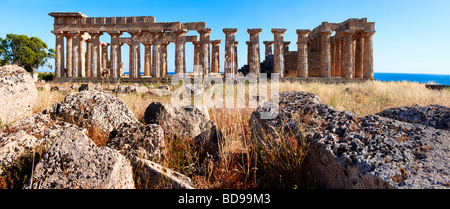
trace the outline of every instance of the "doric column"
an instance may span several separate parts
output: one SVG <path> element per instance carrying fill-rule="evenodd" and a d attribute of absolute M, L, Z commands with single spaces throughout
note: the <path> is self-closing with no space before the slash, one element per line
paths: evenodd
<path fill-rule="evenodd" d="M 220 68 L 219 55 L 219 46 L 222 40 L 220 39 L 215 40 L 211 41 L 212 48 L 211 59 L 211 73 L 219 73 Z"/>
<path fill-rule="evenodd" d="M 192 42 L 194 46 L 194 66 L 193 71 L 195 75 L 196 75 L 200 74 L 201 70 L 200 59 L 200 41 L 194 41 L 196 42 Z"/>
<path fill-rule="evenodd" d="M 250 73 L 254 73 L 258 75 L 260 71 L 260 54 L 259 39 L 259 35 L 263 29 L 259 28 L 255 28 L 253 29 L 249 29 L 247 30 L 250 36 L 250 40 L 249 51 L 250 57 L 249 55 L 250 60 L 248 61 L 249 67 L 249 71 Z"/>
<path fill-rule="evenodd" d="M 166 75 L 167 75 L 167 45 L 171 42 L 164 42 L 161 46 L 161 71 L 160 76 L 162 77 Z"/>
<path fill-rule="evenodd" d="M 265 41 L 263 42 L 265 46 L 265 56 L 272 55 L 273 55 L 272 50 L 273 41 Z"/>
<path fill-rule="evenodd" d="M 100 45 L 100 41 L 99 37 L 104 33 L 102 32 L 94 31 L 96 32 L 89 32 L 89 33 L 91 36 L 91 73 L 90 71 L 91 77 L 101 77 L 101 62 Z"/>
<path fill-rule="evenodd" d="M 335 77 L 336 75 L 336 44 L 333 40 L 333 37 L 331 37 L 331 42 L 330 46 L 331 45 L 330 49 L 331 63 L 331 77 Z"/>
<path fill-rule="evenodd" d="M 87 47 L 86 52 L 86 77 L 91 77 L 91 67 L 92 57 L 91 53 L 92 49 L 91 39 L 88 39 L 86 42 Z"/>
<path fill-rule="evenodd" d="M 331 77 L 331 51 L 330 47 L 331 43 L 330 39 L 331 31 L 321 31 L 320 33 L 321 49 L 320 54 L 321 66 L 320 71 L 321 77 Z"/>
<path fill-rule="evenodd" d="M 151 48 L 152 44 L 148 43 L 144 43 L 145 50 L 144 55 L 144 76 L 151 76 Z"/>
<path fill-rule="evenodd" d="M 80 77 L 81 67 L 81 55 L 80 44 L 81 36 L 80 32 L 73 32 L 72 35 L 72 77 Z"/>
<path fill-rule="evenodd" d="M 153 40 L 152 67 L 151 76 L 154 77 L 161 77 L 161 62 L 162 52 L 161 48 L 162 42 L 162 37 L 164 33 L 165 32 L 159 31 L 157 32 L 152 32 L 153 36 L 154 36 Z"/>
<path fill-rule="evenodd" d="M 140 76 L 140 66 L 141 68 L 140 61 L 140 40 L 139 36 L 141 32 L 139 31 L 131 31 L 127 32 L 131 35 L 131 57 L 130 74 L 130 78 L 139 78 Z"/>
<path fill-rule="evenodd" d="M 374 78 L 373 53 L 373 36 L 375 33 L 374 29 L 370 31 L 366 31 L 363 33 L 364 37 L 364 46 L 363 69 L 363 77 L 372 79 Z"/>
<path fill-rule="evenodd" d="M 212 33 L 212 29 L 210 28 L 205 28 L 207 29 L 199 30 L 198 31 L 199 35 L 200 33 L 200 46 L 201 44 L 200 53 L 200 62 L 202 66 L 202 72 L 203 76 L 204 76 L 210 72 L 209 52 L 210 36 L 211 31 Z"/>
<path fill-rule="evenodd" d="M 363 78 L 363 60 L 364 52 L 363 54 L 364 48 L 364 38 L 361 34 L 357 34 L 356 38 L 355 55 L 355 73 L 354 77 L 357 78 Z"/>
<path fill-rule="evenodd" d="M 185 72 L 185 46 L 186 40 L 185 35 L 188 31 L 185 29 L 181 29 L 183 30 L 178 30 L 174 31 L 175 36 L 175 74 Z"/>
<path fill-rule="evenodd" d="M 126 44 L 128 45 L 129 49 L 129 56 L 128 54 L 129 62 L 129 69 L 128 67 L 129 71 L 129 78 L 131 73 L 132 57 L 133 52 L 132 50 L 132 46 L 131 42 L 127 42 Z"/>
<path fill-rule="evenodd" d="M 226 28 L 222 30 L 225 34 L 225 49 L 224 66 L 224 70 L 225 74 L 233 74 L 233 70 L 235 67 L 233 66 L 237 66 L 236 63 L 235 57 L 233 51 L 234 51 L 235 35 L 237 31 L 237 29 L 235 28 Z"/>
<path fill-rule="evenodd" d="M 271 31 L 274 35 L 274 73 L 279 73 L 280 77 L 284 77 L 285 66 L 284 63 L 284 51 L 283 44 L 284 46 L 283 39 L 283 34 L 285 33 L 286 29 L 272 29 Z"/>
<path fill-rule="evenodd" d="M 342 77 L 342 45 L 343 41 L 342 40 L 338 40 L 337 42 L 336 49 L 336 77 Z"/>
<path fill-rule="evenodd" d="M 65 37 L 63 32 L 53 32 L 52 30 L 52 33 L 54 33 L 56 37 L 55 52 L 55 77 L 59 78 L 65 76 L 64 69 L 65 64 L 64 61 L 64 37 Z"/>
<path fill-rule="evenodd" d="M 101 49 L 102 57 L 102 75 L 105 72 L 107 72 L 108 64 L 108 46 L 111 44 L 105 43 L 102 42 L 101 45 L 102 51 Z M 111 76 L 110 74 L 109 76 Z M 109 72 L 108 73 L 109 75 Z"/>
<path fill-rule="evenodd" d="M 81 61 L 80 68 L 80 76 L 83 77 L 87 77 L 86 70 L 86 46 L 85 46 L 87 41 L 90 40 L 90 35 L 87 33 L 83 32 L 82 36 L 81 34 L 80 47 L 80 52 L 81 50 L 80 57 Z"/>
<path fill-rule="evenodd" d="M 233 45 L 233 50 L 234 60 L 235 64 L 232 70 L 234 75 L 237 73 L 238 69 L 238 54 L 237 45 L 240 43 L 237 41 L 235 41 Z"/>
<path fill-rule="evenodd" d="M 110 77 L 115 78 L 121 77 L 120 76 L 120 67 L 119 56 L 120 40 L 120 36 L 124 33 L 117 31 L 110 31 L 112 32 L 108 32 L 111 37 L 110 48 Z"/>
<path fill-rule="evenodd" d="M 297 51 L 297 76 L 300 77 L 307 78 L 308 76 L 308 54 L 307 47 L 308 37 L 307 37 L 310 31 L 311 30 L 296 30 L 297 34 L 298 34 Z"/>
<path fill-rule="evenodd" d="M 342 77 L 345 78 L 353 78 L 353 64 L 352 60 L 353 50 L 353 43 L 352 36 L 354 32 L 355 31 L 351 31 L 347 30 L 346 31 L 342 31 L 343 39 L 343 51 L 342 49 L 343 56 Z"/>
<path fill-rule="evenodd" d="M 72 35 L 74 34 L 69 33 L 65 33 L 67 43 L 66 46 L 67 49 L 66 50 L 66 70 L 65 70 L 67 78 L 68 77 L 72 77 L 72 63 L 73 59 L 72 55 L 73 51 L 72 46 L 73 41 L 72 40 Z"/>

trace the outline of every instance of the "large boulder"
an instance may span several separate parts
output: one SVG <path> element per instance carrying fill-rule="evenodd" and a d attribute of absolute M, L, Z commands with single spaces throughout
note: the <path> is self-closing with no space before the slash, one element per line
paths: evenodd
<path fill-rule="evenodd" d="M 62 128 L 59 135 L 54 139 L 52 144 L 36 166 L 30 182 L 25 188 L 40 189 L 72 188 L 101 189 L 130 189 L 134 188 L 134 184 L 131 164 L 125 157 L 118 152 L 108 147 L 97 147 L 94 142 L 85 135 L 80 128 L 70 125 Z"/>
<path fill-rule="evenodd" d="M 32 109 L 35 105 L 38 98 L 38 94 L 33 79 L 28 72 L 21 67 L 17 66 L 8 65 L 0 67 L 0 124 L 7 124 L 21 118 L 30 113 Z"/>
<path fill-rule="evenodd" d="M 336 110 L 331 106 L 323 104 L 315 94 L 304 92 L 281 92 L 278 101 L 269 101 L 260 106 L 252 115 L 250 122 L 254 138 L 258 140 L 264 140 L 268 138 L 274 143 L 286 136 L 292 136 L 298 139 L 306 139 L 309 143 L 309 152 L 303 164 L 304 171 L 302 175 L 305 185 L 312 183 L 324 188 L 448 188 L 450 180 L 450 166 L 448 160 L 450 156 L 450 132 L 448 131 L 417 123 L 410 123 L 380 116 L 376 114 L 363 117 L 359 117 L 349 112 Z M 272 112 L 277 116 L 273 119 L 261 119 L 262 112 Z M 440 121 L 432 124 L 440 124 Z"/>
<path fill-rule="evenodd" d="M 63 101 L 55 104 L 45 112 L 50 114 L 54 118 L 61 118 L 66 121 L 86 128 L 98 126 L 102 132 L 108 134 L 125 122 L 137 122 L 137 119 L 131 111 L 122 100 L 111 95 L 93 90 L 95 91 L 83 91 L 67 95 Z"/>
<path fill-rule="evenodd" d="M 157 124 L 162 127 L 166 135 L 187 139 L 194 139 L 202 157 L 208 154 L 216 156 L 218 151 L 218 145 L 221 138 L 221 134 L 216 127 L 215 123 L 210 120 L 208 109 L 204 106 L 195 105 L 193 106 L 173 106 L 169 104 L 158 102 L 152 102 L 145 111 L 144 120 L 147 124 Z"/>

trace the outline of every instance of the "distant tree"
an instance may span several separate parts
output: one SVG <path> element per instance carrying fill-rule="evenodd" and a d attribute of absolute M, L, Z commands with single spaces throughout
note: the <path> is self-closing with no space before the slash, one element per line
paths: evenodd
<path fill-rule="evenodd" d="M 40 39 L 36 37 L 29 37 L 25 35 L 7 34 L 5 39 L 0 39 L 0 65 L 15 64 L 20 66 L 30 72 L 46 64 L 47 60 L 55 57 L 55 53 L 54 49 L 48 49 L 48 45 Z"/>

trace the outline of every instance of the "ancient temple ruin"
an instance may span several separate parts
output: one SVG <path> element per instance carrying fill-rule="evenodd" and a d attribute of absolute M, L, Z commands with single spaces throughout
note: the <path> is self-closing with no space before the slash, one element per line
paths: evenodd
<path fill-rule="evenodd" d="M 210 40 L 211 28 L 206 28 L 206 22 L 155 22 L 155 18 L 151 16 L 117 17 L 90 17 L 78 12 L 51 12 L 50 16 L 54 17 L 54 33 L 56 37 L 55 79 L 66 77 L 71 78 L 85 77 L 90 78 L 118 78 L 123 76 L 123 68 L 121 49 L 122 45 L 126 44 L 130 47 L 129 60 L 129 78 L 135 79 L 148 77 L 158 78 L 167 76 L 167 45 L 173 42 L 175 46 L 175 73 L 186 73 L 185 45 L 188 41 L 194 45 L 194 74 L 204 75 L 221 72 L 219 60 L 219 46 L 222 40 Z M 283 36 L 287 29 L 271 29 L 275 39 L 262 42 L 265 46 L 265 59 L 261 62 L 259 33 L 263 32 L 261 28 L 248 29 L 249 39 L 246 43 L 248 47 L 248 63 L 239 69 L 237 54 L 238 41 L 235 40 L 236 28 L 226 28 L 222 30 L 225 36 L 224 73 L 233 75 L 239 72 L 248 73 L 279 73 L 281 77 L 297 77 L 301 78 L 314 77 L 362 78 L 373 79 L 373 50 L 372 37 L 375 32 L 374 22 L 367 22 L 367 18 L 357 19 L 352 18 L 340 23 L 332 23 L 324 22 L 313 30 L 301 29 L 295 30 L 298 35 L 297 51 L 289 51 L 290 41 L 284 41 Z M 105 33 L 109 34 L 111 38 L 110 43 L 100 42 L 100 36 Z M 144 48 L 144 72 L 141 76 L 141 43 Z M 189 30 L 198 32 L 199 36 L 186 36 Z M 120 37 L 127 32 L 131 37 Z"/>

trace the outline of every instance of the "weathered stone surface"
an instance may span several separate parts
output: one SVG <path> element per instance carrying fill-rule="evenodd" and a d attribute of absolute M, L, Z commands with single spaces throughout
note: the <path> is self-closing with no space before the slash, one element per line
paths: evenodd
<path fill-rule="evenodd" d="M 0 135 L 0 177 L 2 174 L 4 169 L 13 165 L 16 160 L 21 156 L 27 152 L 33 152 L 34 147 L 36 147 L 41 144 L 40 140 L 33 136 L 25 133 L 24 131 L 18 131 L 20 132 L 10 134 L 5 136 Z"/>
<path fill-rule="evenodd" d="M 32 109 L 35 105 L 37 101 L 38 97 L 37 90 L 33 80 L 29 73 L 21 67 L 9 65 L 0 67 L 0 123 L 7 124 L 21 118 L 30 113 Z"/>
<path fill-rule="evenodd" d="M 106 147 L 98 147 L 78 128 L 74 126 L 63 127 L 63 128 L 50 147 L 36 166 L 33 176 L 29 184 L 25 188 L 42 189 L 70 188 L 105 189 L 129 189 L 134 188 L 134 184 L 132 174 L 132 168 L 130 162 L 122 155 L 113 149 Z"/>
<path fill-rule="evenodd" d="M 129 122 L 137 122 L 137 120 L 131 111 L 123 101 L 111 95 L 102 92 L 94 91 L 83 91 L 76 93 L 71 93 L 65 97 L 64 101 L 55 104 L 45 112 L 50 114 L 54 118 L 61 118 L 69 122 L 74 123 L 82 127 L 87 127 L 98 126 L 103 132 L 108 133 L 119 127 L 122 123 Z"/>
<path fill-rule="evenodd" d="M 279 140 L 284 136 L 292 135 L 299 139 L 306 138 L 309 142 L 309 152 L 304 163 L 305 172 L 302 178 L 309 183 L 314 182 L 320 187 L 329 188 L 447 188 L 450 181 L 449 159 L 450 141 L 450 135 L 448 131 L 413 123 L 404 122 L 374 115 L 359 117 L 349 112 L 335 110 L 332 106 L 323 104 L 315 94 L 303 92 L 280 92 L 279 109 L 275 108 L 273 101 L 266 102 L 253 113 L 250 122 L 254 136 L 260 140 L 271 136 L 274 141 Z M 278 111 L 278 116 L 272 120 L 260 120 L 260 113 L 271 110 Z"/>
<path fill-rule="evenodd" d="M 160 126 L 155 124 L 143 125 L 137 122 L 131 122 L 127 123 L 123 123 L 116 131 L 112 133 L 112 139 L 105 145 L 116 150 L 128 157 L 130 159 L 137 157 L 150 160 L 163 159 L 166 151 L 165 149 L 164 134 L 163 130 Z"/>
<path fill-rule="evenodd" d="M 100 87 L 100 86 L 89 83 L 87 84 L 81 84 L 81 85 L 78 89 L 79 92 L 84 91 L 91 91 L 93 90 L 100 91 L 100 92 L 104 90 Z"/>
<path fill-rule="evenodd" d="M 143 188 L 148 189 L 160 188 L 167 189 L 195 189 L 194 185 L 192 184 L 191 179 L 177 172 L 173 171 L 158 164 L 145 159 L 136 158 L 136 159 L 132 161 L 133 166 L 137 172 L 135 174 L 141 182 L 137 183 L 143 187 Z"/>
<path fill-rule="evenodd" d="M 210 119 L 208 109 L 204 106 L 194 106 L 174 107 L 168 104 L 157 102 L 152 102 L 145 111 L 144 120 L 147 124 L 159 124 L 167 135 L 183 138 L 195 139 L 198 144 L 202 154 L 206 155 L 206 153 L 213 155 L 217 154 L 218 148 L 218 142 L 221 135 L 214 124 Z"/>
<path fill-rule="evenodd" d="M 430 126 L 437 129 L 441 129 L 445 130 L 450 131 L 450 108 L 445 106 L 437 105 L 431 105 L 423 107 L 416 105 L 411 106 L 392 108 L 384 110 L 376 114 L 381 116 L 405 122 L 421 124 L 426 126 Z"/>

